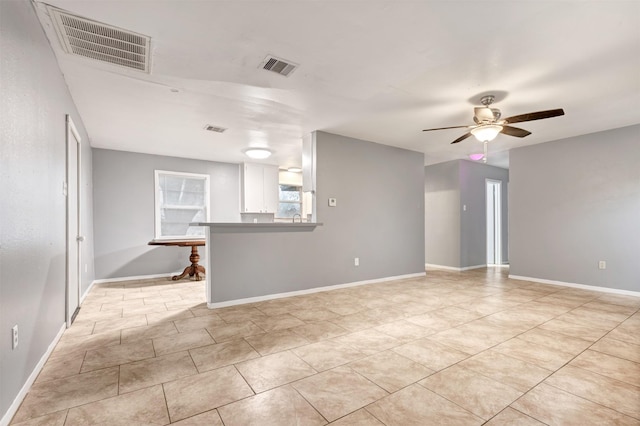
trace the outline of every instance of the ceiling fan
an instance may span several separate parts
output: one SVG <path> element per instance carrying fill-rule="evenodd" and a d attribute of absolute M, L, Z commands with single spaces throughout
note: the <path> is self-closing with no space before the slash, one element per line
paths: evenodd
<path fill-rule="evenodd" d="M 450 143 L 454 144 L 463 141 L 472 135 L 482 142 L 487 142 L 493 140 L 499 132 L 509 136 L 522 138 L 532 134 L 529 131 L 519 128 L 511 126 L 510 124 L 537 120 L 555 117 L 564 115 L 563 109 L 557 109 L 534 112 L 523 114 L 501 119 L 501 111 L 497 108 L 491 108 L 491 104 L 495 101 L 495 96 L 491 95 L 481 97 L 481 102 L 484 106 L 474 108 L 474 115 L 473 119 L 476 124 L 468 126 L 458 126 L 428 129 L 422 131 L 428 131 L 461 128 L 466 128 L 470 131 Z"/>

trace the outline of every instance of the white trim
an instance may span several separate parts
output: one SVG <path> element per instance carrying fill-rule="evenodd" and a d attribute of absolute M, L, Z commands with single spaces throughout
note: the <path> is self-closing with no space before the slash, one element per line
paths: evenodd
<path fill-rule="evenodd" d="M 161 278 L 170 277 L 176 275 L 180 275 L 181 271 L 179 272 L 170 273 L 147 275 L 135 276 L 112 278 L 94 280 L 91 285 L 92 286 L 95 284 L 100 284 L 114 282 L 122 282 L 126 281 L 139 280 Z"/>
<path fill-rule="evenodd" d="M 20 406 L 37 377 L 40 373 L 46 362 L 66 329 L 66 321 L 61 326 L 57 334 L 29 376 L 12 403 L 4 415 L 0 420 L 0 426 L 8 426 L 10 422 Z"/>
<path fill-rule="evenodd" d="M 565 282 L 545 279 L 529 277 L 514 275 L 509 275 L 509 279 L 521 280 L 553 285 L 589 290 L 607 293 L 611 293 L 625 295 L 640 297 L 640 292 L 613 288 L 589 285 Z"/>
<path fill-rule="evenodd" d="M 205 294 L 207 305 L 212 302 L 212 281 L 211 274 L 207 273 L 211 270 L 211 264 L 210 253 L 212 241 L 211 234 L 211 227 L 206 227 L 205 232 L 204 262 L 205 274 Z"/>
<path fill-rule="evenodd" d="M 178 177 L 182 177 L 194 179 L 201 179 L 205 181 L 204 196 L 204 206 L 179 206 L 179 208 L 189 209 L 201 208 L 203 207 L 205 211 L 206 222 L 209 222 L 211 206 L 210 199 L 210 174 L 169 171 L 156 169 L 154 172 L 154 241 L 182 239 L 202 239 L 204 235 L 184 236 L 164 236 L 160 235 L 161 231 L 161 227 L 160 202 L 159 198 L 160 190 L 160 183 L 159 179 L 161 175 L 168 175 Z M 169 205 L 162 205 L 165 207 L 176 207 Z"/>
<path fill-rule="evenodd" d="M 81 296 L 80 302 L 80 306 L 81 306 L 83 302 L 93 287 L 96 282 L 95 280 L 91 282 L 91 283 L 87 289 Z"/>
<path fill-rule="evenodd" d="M 459 272 L 464 271 L 475 269 L 484 268 L 488 266 L 486 264 L 470 266 L 466 267 L 454 267 L 442 265 L 432 264 L 425 263 L 425 268 L 439 269 L 455 271 Z M 509 265 L 504 265 L 507 266 Z"/>
<path fill-rule="evenodd" d="M 230 301 L 207 303 L 207 308 L 212 309 L 219 308 L 243 304 L 252 303 L 269 300 L 315 293 L 324 291 L 340 289 L 383 282 L 400 280 L 425 276 L 424 272 L 419 273 L 409 274 L 382 278 L 341 284 L 294 291 L 240 299 L 236 299 Z"/>
<path fill-rule="evenodd" d="M 493 179 L 485 178 L 485 191 L 486 233 L 486 240 L 485 245 L 488 246 L 489 241 L 489 223 L 490 219 L 489 214 L 489 202 L 488 190 L 490 186 L 497 186 L 497 190 L 494 197 L 492 199 L 494 202 L 491 209 L 494 213 L 493 218 L 494 220 L 492 226 L 494 230 L 493 236 L 495 236 L 494 247 L 494 260 L 495 264 L 502 264 L 502 208 L 502 181 Z M 488 263 L 489 251 L 487 247 L 486 254 L 487 261 Z M 496 201 L 498 205 L 496 210 Z"/>
<path fill-rule="evenodd" d="M 446 265 L 431 264 L 425 263 L 425 268 L 428 269 L 428 268 L 439 269 L 455 271 L 461 271 L 461 269 L 457 267 L 445 266 Z"/>
<path fill-rule="evenodd" d="M 476 265 L 460 268 L 460 271 L 464 271 L 476 269 L 486 268 L 488 266 L 485 264 L 479 264 L 481 265 Z"/>
<path fill-rule="evenodd" d="M 77 238 L 81 236 L 81 177 L 81 138 L 70 115 L 66 113 L 65 117 L 66 139 L 66 169 L 65 180 L 66 190 L 65 194 L 66 198 L 66 211 L 65 215 L 66 225 L 66 248 L 65 252 L 66 272 L 66 278 L 65 293 L 66 297 L 65 306 L 65 316 L 68 328 L 71 326 L 72 318 L 80 306 L 82 278 L 82 270 L 81 247 L 80 240 Z M 77 306 L 72 309 L 72 293 L 77 283 Z M 75 212 L 70 212 L 70 202 L 75 197 Z M 75 269 L 75 277 L 77 282 L 72 283 L 70 270 Z M 70 184 L 71 178 L 75 173 L 75 187 L 71 189 Z M 75 246 L 75 255 L 72 260 L 70 254 L 72 245 Z M 71 164 L 71 153 L 75 151 L 75 164 Z M 72 218 L 74 219 L 76 229 L 70 229 Z"/>

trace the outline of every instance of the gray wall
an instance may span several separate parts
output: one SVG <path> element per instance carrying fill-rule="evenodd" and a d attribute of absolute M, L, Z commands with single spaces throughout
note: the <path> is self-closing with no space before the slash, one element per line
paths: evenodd
<path fill-rule="evenodd" d="M 465 160 L 455 160 L 425 167 L 425 263 L 456 268 L 464 268 L 486 264 L 486 179 L 502 180 L 502 253 L 503 263 L 508 263 L 508 188 L 509 170 Z M 466 211 L 462 209 L 466 204 Z"/>
<path fill-rule="evenodd" d="M 627 290 L 640 291 L 640 125 L 628 127 L 515 149 L 510 152 L 510 273 L 514 275 Z M 598 270 L 599 260 L 607 261 L 607 270 Z"/>
<path fill-rule="evenodd" d="M 184 269 L 188 264 L 190 248 L 151 246 L 146 244 L 154 238 L 154 170 L 209 174 L 210 178 L 211 221 L 222 222 L 240 222 L 240 210 L 239 166 L 235 164 L 205 161 L 100 149 L 93 149 L 93 160 L 95 244 L 95 257 L 96 279 L 103 279 L 172 273 Z"/>
<path fill-rule="evenodd" d="M 460 245 L 461 241 L 460 232 L 461 209 L 460 192 L 460 177 L 459 173 L 460 163 L 456 160 L 424 167 L 425 230 L 425 263 L 460 268 Z"/>
<path fill-rule="evenodd" d="M 82 138 L 82 231 L 86 238 L 81 253 L 88 270 L 80 276 L 83 293 L 93 280 L 93 231 L 91 204 L 91 157 L 88 138 L 51 49 L 29 1 L 0 1 L 0 88 L 0 139 L 1 155 L 0 178 L 0 291 L 0 418 L 4 416 L 39 361 L 46 352 L 65 320 L 66 201 L 61 190 L 66 174 L 65 114 L 70 114 Z M 10 329 L 15 323 L 19 326 L 20 343 L 16 350 L 11 349 Z"/>
<path fill-rule="evenodd" d="M 462 268 L 487 264 L 486 237 L 487 228 L 486 223 L 486 179 L 498 180 L 502 182 L 501 187 L 501 197 L 502 209 L 501 213 L 502 223 L 502 263 L 508 263 L 508 192 L 509 170 L 466 160 L 460 160 L 460 204 L 461 220 L 460 224 L 461 250 L 460 264 Z M 462 209 L 463 204 L 467 207 L 466 211 Z"/>
<path fill-rule="evenodd" d="M 312 232 L 225 234 L 215 234 L 210 248 L 213 271 L 213 301 L 217 302 L 366 280 L 424 272 L 424 214 L 423 189 L 424 163 L 423 154 L 332 134 L 317 132 L 317 220 L 324 224 Z M 328 197 L 337 198 L 337 207 L 328 207 Z M 360 267 L 354 267 L 354 257 L 360 257 Z"/>

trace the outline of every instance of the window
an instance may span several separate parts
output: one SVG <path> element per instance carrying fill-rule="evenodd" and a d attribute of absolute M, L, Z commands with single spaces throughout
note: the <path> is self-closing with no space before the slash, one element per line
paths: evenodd
<path fill-rule="evenodd" d="M 302 187 L 293 185 L 279 184 L 279 203 L 276 217 L 283 218 L 291 218 L 296 214 L 302 214 Z"/>
<path fill-rule="evenodd" d="M 188 226 L 192 222 L 209 222 L 209 176 L 200 174 L 184 173 L 156 170 L 155 175 L 155 239 L 196 239 L 204 237 L 205 228 Z"/>

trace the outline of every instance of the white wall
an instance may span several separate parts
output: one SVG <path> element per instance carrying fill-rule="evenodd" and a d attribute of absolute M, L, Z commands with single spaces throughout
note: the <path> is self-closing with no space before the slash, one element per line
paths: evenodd
<path fill-rule="evenodd" d="M 628 127 L 514 149 L 510 153 L 510 258 L 512 275 L 570 283 L 636 291 L 640 290 L 640 125 Z M 605 270 L 597 269 L 600 259 L 608 262 Z"/>
<path fill-rule="evenodd" d="M 93 244 L 91 158 L 88 137 L 52 51 L 30 1 L 0 1 L 0 137 L 1 145 L 0 190 L 0 273 L 0 418 L 10 416 L 9 411 L 23 387 L 65 322 L 66 252 L 66 200 L 62 192 L 63 182 L 66 178 L 66 158 L 65 115 L 70 114 L 82 138 L 82 232 L 86 238 L 80 251 L 88 270 L 81 275 L 81 287 L 84 292 L 93 280 Z M 19 326 L 19 346 L 14 351 L 11 347 L 10 329 L 15 324 Z"/>

